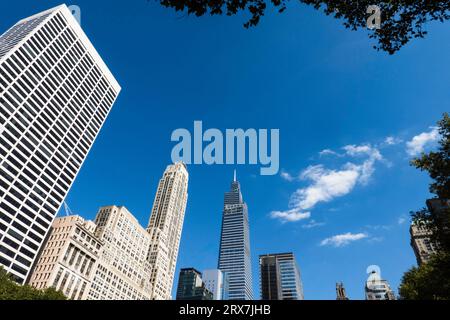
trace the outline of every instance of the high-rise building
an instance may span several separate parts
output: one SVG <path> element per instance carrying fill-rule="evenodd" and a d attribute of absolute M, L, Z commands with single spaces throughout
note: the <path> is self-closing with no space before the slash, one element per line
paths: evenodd
<path fill-rule="evenodd" d="M 432 235 L 432 231 L 425 226 L 413 224 L 412 223 L 410 227 L 411 243 L 418 265 L 425 263 L 429 260 L 431 256 L 437 252 L 437 246 L 431 239 Z"/>
<path fill-rule="evenodd" d="M 176 296 L 176 300 L 213 300 L 213 294 L 206 287 L 202 279 L 202 274 L 194 268 L 185 268 L 180 270 L 178 285 Z"/>
<path fill-rule="evenodd" d="M 235 171 L 230 191 L 225 193 L 222 220 L 221 234 L 219 254 L 218 269 L 227 274 L 229 283 L 228 300 L 253 300 L 251 261 L 248 210 L 247 205 L 243 200 L 239 182 L 236 179 L 236 173 Z"/>
<path fill-rule="evenodd" d="M 149 248 L 151 239 L 145 228 L 141 226 L 136 218 L 123 206 L 106 206 L 100 208 L 96 216 L 95 223 L 96 225 L 95 236 L 104 243 L 100 256 L 99 262 L 88 294 L 87 299 L 92 300 L 151 300 L 152 286 L 150 280 L 150 274 L 151 268 L 150 264 L 147 260 L 147 255 Z"/>
<path fill-rule="evenodd" d="M 70 299 L 79 300 L 147 300 L 151 299 L 150 265 L 147 259 L 150 237 L 146 231 L 125 207 L 109 206 L 100 208 L 94 222 L 85 220 L 78 216 L 57 217 L 53 223 L 49 238 L 40 256 L 31 278 L 30 285 L 40 289 L 51 287 L 61 291 Z"/>
<path fill-rule="evenodd" d="M 25 283 L 55 216 L 96 138 L 120 90 L 119 85 L 67 7 L 63 5 L 21 20 L 0 37 L 0 264 L 20 283 Z"/>
<path fill-rule="evenodd" d="M 338 283 L 336 283 L 336 300 L 349 300 L 346 294 L 346 292 L 344 286 L 342 282 Z"/>
<path fill-rule="evenodd" d="M 294 256 L 293 253 L 282 253 L 278 254 L 274 254 L 260 255 L 259 259 L 260 265 L 260 274 L 261 296 L 261 300 L 303 300 L 303 289 L 301 280 L 300 271 Z"/>
<path fill-rule="evenodd" d="M 180 162 L 168 166 L 159 182 L 147 230 L 151 238 L 151 242 L 148 254 L 148 260 L 151 265 L 151 275 L 150 277 L 153 288 L 152 299 L 161 300 L 168 300 L 172 298 L 171 293 L 178 254 L 188 194 L 188 172 L 185 164 Z"/>
<path fill-rule="evenodd" d="M 229 283 L 227 274 L 218 269 L 210 269 L 208 270 L 204 270 L 202 274 L 202 279 L 207 289 L 212 292 L 214 300 L 228 300 L 228 289 Z"/>
<path fill-rule="evenodd" d="M 450 232 L 448 226 L 450 223 L 450 200 L 447 200 L 436 198 L 426 200 L 427 207 L 435 222 L 436 229 L 429 228 L 425 225 L 421 225 L 413 223 L 410 227 L 411 245 L 414 251 L 418 265 L 428 262 L 432 255 L 433 255 L 439 251 L 439 244 L 435 236 L 434 232 L 440 233 L 440 236 L 446 238 Z"/>
<path fill-rule="evenodd" d="M 80 216 L 74 215 L 72 216 L 56 218 L 52 225 L 49 238 L 38 260 L 31 277 L 30 283 L 34 288 L 43 289 L 52 287 L 59 291 L 63 292 L 67 297 L 73 300 L 85 300 L 97 267 L 103 244 L 94 234 L 95 230 L 95 224 L 91 221 L 86 221 Z"/>
<path fill-rule="evenodd" d="M 372 271 L 370 275 L 365 284 L 365 292 L 366 300 L 396 300 L 394 293 L 391 288 L 389 284 L 386 280 L 381 279 L 381 277 L 376 271 Z"/>

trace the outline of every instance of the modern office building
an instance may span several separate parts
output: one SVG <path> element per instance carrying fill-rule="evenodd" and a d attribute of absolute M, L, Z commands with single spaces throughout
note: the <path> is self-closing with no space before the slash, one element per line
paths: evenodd
<path fill-rule="evenodd" d="M 300 271 L 294 256 L 293 253 L 281 253 L 279 254 L 274 254 L 260 255 L 259 259 L 260 267 L 260 275 L 261 297 L 262 300 L 304 300 Z"/>
<path fill-rule="evenodd" d="M 153 288 L 152 299 L 161 300 L 169 300 L 172 298 L 171 293 L 178 254 L 188 195 L 188 181 L 189 175 L 185 164 L 180 162 L 168 166 L 159 182 L 147 230 L 151 239 L 150 247 L 148 253 L 148 260 L 151 265 L 151 273 L 150 278 Z"/>
<path fill-rule="evenodd" d="M 151 300 L 152 286 L 150 280 L 150 274 L 151 268 L 150 264 L 147 260 L 147 256 L 151 240 L 149 235 L 132 214 L 124 206 L 106 206 L 99 209 L 95 221 L 96 226 L 95 235 L 103 244 L 98 265 L 95 272 L 90 289 L 87 296 L 88 300 Z"/>
<path fill-rule="evenodd" d="M 202 274 L 194 268 L 185 268 L 180 270 L 179 278 L 176 296 L 176 300 L 213 300 L 213 295 L 206 287 L 202 280 Z"/>
<path fill-rule="evenodd" d="M 108 206 L 100 208 L 94 222 L 85 220 L 78 216 L 71 216 L 56 218 L 52 226 L 49 239 L 44 248 L 32 275 L 30 284 L 39 289 L 52 287 L 63 292 L 68 298 L 76 300 L 147 300 L 151 299 L 150 265 L 147 259 L 147 255 L 150 243 L 150 237 L 146 231 L 125 207 Z"/>
<path fill-rule="evenodd" d="M 0 264 L 21 284 L 25 283 L 56 215 L 98 134 L 120 90 L 119 85 L 67 7 L 63 5 L 21 20 L 0 37 Z"/>
<path fill-rule="evenodd" d="M 71 216 L 56 218 L 52 225 L 49 238 L 39 258 L 31 277 L 30 283 L 34 288 L 43 289 L 51 287 L 64 293 L 66 297 L 72 300 L 85 300 L 97 267 L 103 244 L 94 234 L 96 225 L 91 221 L 86 221 L 80 216 L 74 215 Z"/>
<path fill-rule="evenodd" d="M 227 274 L 229 283 L 228 300 L 253 300 L 252 279 L 249 228 L 248 210 L 247 205 L 243 200 L 239 182 L 236 179 L 236 173 L 235 171 L 230 191 L 225 193 L 223 211 L 219 254 L 218 269 Z"/>
<path fill-rule="evenodd" d="M 228 291 L 229 283 L 228 278 L 226 273 L 224 273 L 218 269 L 210 269 L 202 271 L 202 279 L 206 287 L 213 295 L 213 300 L 228 300 Z"/>
<path fill-rule="evenodd" d="M 366 300 L 396 300 L 394 293 L 391 288 L 389 284 L 386 280 L 381 279 L 381 277 L 376 271 L 372 271 L 368 279 L 365 284 L 365 294 Z"/>
<path fill-rule="evenodd" d="M 346 294 L 346 292 L 344 286 L 342 282 L 338 283 L 336 283 L 336 300 L 349 300 L 349 299 Z"/>
<path fill-rule="evenodd" d="M 417 264 L 420 265 L 427 262 L 433 254 L 437 253 L 437 245 L 431 240 L 432 232 L 426 226 L 411 224 L 410 228 L 411 244 L 412 247 L 417 260 Z"/>

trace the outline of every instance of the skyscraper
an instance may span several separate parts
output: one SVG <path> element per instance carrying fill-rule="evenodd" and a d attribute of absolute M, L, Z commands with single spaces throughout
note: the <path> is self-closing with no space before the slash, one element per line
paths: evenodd
<path fill-rule="evenodd" d="M 151 240 L 145 228 L 141 226 L 136 218 L 123 206 L 107 206 L 99 208 L 95 220 L 96 227 L 95 235 L 103 244 L 98 264 L 87 297 L 88 300 L 151 300 L 152 288 L 150 278 L 150 272 L 151 268 L 150 264 L 147 260 L 147 255 Z"/>
<path fill-rule="evenodd" d="M 247 205 L 243 200 L 239 183 L 236 179 L 236 172 L 234 172 L 234 177 L 230 191 L 225 193 L 224 200 L 219 256 L 218 269 L 228 274 L 229 285 L 228 296 L 229 300 L 253 300 L 251 262 L 249 228 L 248 211 Z"/>
<path fill-rule="evenodd" d="M 152 299 L 163 300 L 167 300 L 171 299 L 171 293 L 182 230 L 188 194 L 188 172 L 185 164 L 180 162 L 168 166 L 165 171 L 159 183 L 156 194 L 147 230 L 151 237 L 151 241 L 148 256 L 148 260 L 151 265 L 151 275 L 150 277 L 153 288 Z"/>
<path fill-rule="evenodd" d="M 63 5 L 21 20 L 0 37 L 0 264 L 21 284 L 29 277 L 31 268 L 42 245 L 52 222 L 97 136 L 120 90 L 119 85 L 67 7 Z"/>
<path fill-rule="evenodd" d="M 415 254 L 418 266 L 425 263 L 430 259 L 433 254 L 437 253 L 438 248 L 436 244 L 432 240 L 432 236 L 433 234 L 431 230 L 425 226 L 419 225 L 413 223 L 410 227 L 411 245 Z"/>
<path fill-rule="evenodd" d="M 299 269 L 293 253 L 282 253 L 278 254 L 272 254 L 262 255 L 259 257 L 260 265 L 260 274 L 261 296 L 261 300 L 303 300 L 303 289 Z"/>
<path fill-rule="evenodd" d="M 180 270 L 178 285 L 177 289 L 176 300 L 213 300 L 213 295 L 210 290 L 206 287 L 202 279 L 202 274 L 194 268 L 185 268 Z"/>

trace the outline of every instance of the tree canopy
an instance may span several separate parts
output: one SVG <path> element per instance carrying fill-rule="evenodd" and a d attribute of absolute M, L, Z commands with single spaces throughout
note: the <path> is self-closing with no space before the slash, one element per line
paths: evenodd
<path fill-rule="evenodd" d="M 441 209 L 436 211 L 426 208 L 412 213 L 413 223 L 424 226 L 432 232 L 431 240 L 437 245 L 438 252 L 431 257 L 430 261 L 411 269 L 404 274 L 399 290 L 401 298 L 406 299 L 435 300 L 450 299 L 450 209 L 448 203 L 450 196 L 450 117 L 446 112 L 441 120 L 438 123 L 439 132 L 441 137 L 438 149 L 428 153 L 424 153 L 419 157 L 411 161 L 411 164 L 420 170 L 428 172 L 432 181 L 430 184 L 430 192 L 436 195 L 436 198 L 442 200 L 444 205 Z"/>
<path fill-rule="evenodd" d="M 66 300 L 66 297 L 60 292 L 52 288 L 41 290 L 36 289 L 28 285 L 20 285 L 13 281 L 10 275 L 0 266 L 0 300 Z"/>
<path fill-rule="evenodd" d="M 377 5 L 381 12 L 381 27 L 370 31 L 369 37 L 375 39 L 377 43 L 374 48 L 393 54 L 412 39 L 417 38 L 422 38 L 426 35 L 425 24 L 431 21 L 438 21 L 442 22 L 450 18 L 450 1 L 446 0 L 318 0 L 296 0 L 302 4 L 305 4 L 343 21 L 344 26 L 352 30 L 367 29 L 367 21 L 370 16 L 367 12 L 368 6 Z M 285 12 L 289 0 L 159 0 L 161 5 L 179 11 L 185 12 L 189 15 L 201 16 L 206 15 L 224 15 L 231 16 L 240 13 L 247 13 L 250 17 L 243 25 L 247 28 L 256 26 L 269 8 L 280 13 Z"/>

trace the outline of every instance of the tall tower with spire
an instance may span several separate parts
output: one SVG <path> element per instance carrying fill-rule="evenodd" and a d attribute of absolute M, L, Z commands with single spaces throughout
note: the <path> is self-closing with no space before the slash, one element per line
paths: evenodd
<path fill-rule="evenodd" d="M 150 275 L 150 280 L 153 288 L 152 299 L 157 300 L 168 300 L 172 298 L 171 293 L 178 254 L 188 194 L 188 180 L 189 176 L 185 163 L 179 162 L 168 166 L 159 182 L 147 230 L 151 237 L 148 256 L 148 260 L 151 266 Z"/>
<path fill-rule="evenodd" d="M 228 296 L 229 300 L 253 300 L 251 264 L 249 225 L 247 204 L 243 200 L 239 182 L 236 177 L 236 171 L 234 171 L 234 176 L 230 191 L 225 193 L 224 200 L 219 256 L 218 269 L 227 274 L 228 280 Z"/>

